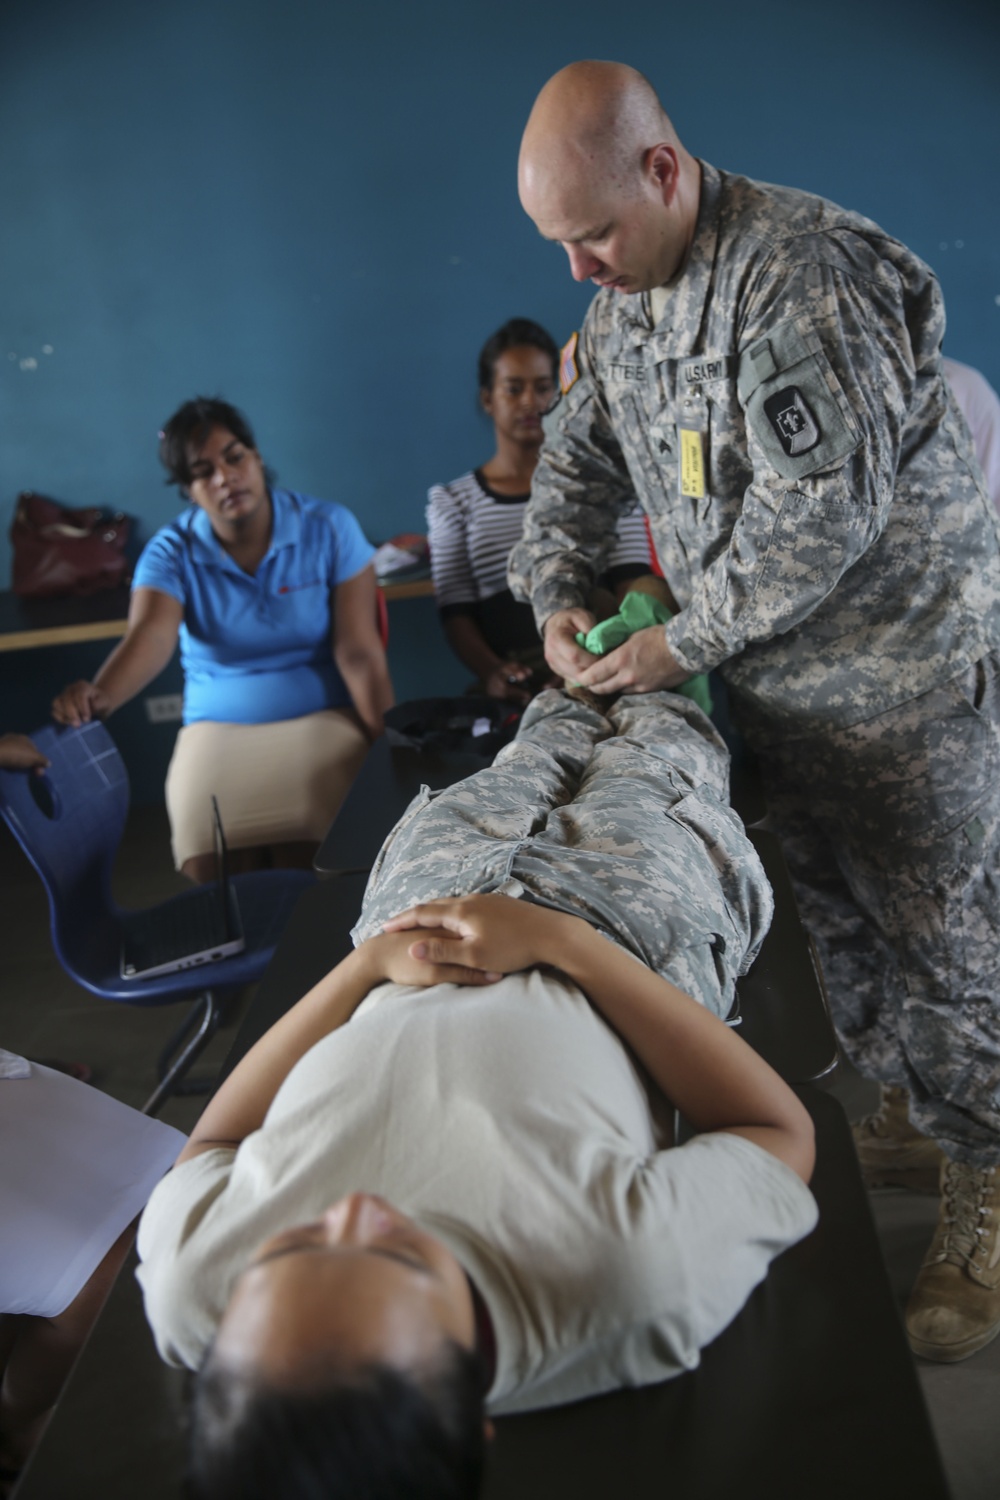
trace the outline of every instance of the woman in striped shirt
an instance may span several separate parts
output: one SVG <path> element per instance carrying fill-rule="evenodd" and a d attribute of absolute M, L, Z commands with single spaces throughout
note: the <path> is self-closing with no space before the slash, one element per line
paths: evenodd
<path fill-rule="evenodd" d="M 478 360 L 480 403 L 494 423 L 496 450 L 488 462 L 448 484 L 435 486 L 429 491 L 427 516 L 435 594 L 445 633 L 455 654 L 474 674 L 488 695 L 523 703 L 550 678 L 530 606 L 515 600 L 507 585 L 507 558 L 520 536 L 534 468 L 543 438 L 542 417 L 556 401 L 559 351 L 551 336 L 537 323 L 519 317 L 508 321 L 486 341 Z M 650 551 L 644 517 L 638 507 L 619 522 L 618 541 L 602 581 L 610 590 L 651 572 Z M 611 599 L 605 613 L 614 612 Z"/>

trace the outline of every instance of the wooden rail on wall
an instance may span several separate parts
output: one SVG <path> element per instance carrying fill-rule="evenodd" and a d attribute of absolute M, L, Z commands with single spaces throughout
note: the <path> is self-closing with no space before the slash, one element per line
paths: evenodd
<path fill-rule="evenodd" d="M 117 638 L 126 634 L 127 591 L 116 591 L 112 594 L 79 600 L 20 601 L 11 592 L 0 593 L 0 652 Z M 387 602 L 433 595 L 433 582 L 428 578 L 395 584 L 389 583 L 381 586 Z"/>

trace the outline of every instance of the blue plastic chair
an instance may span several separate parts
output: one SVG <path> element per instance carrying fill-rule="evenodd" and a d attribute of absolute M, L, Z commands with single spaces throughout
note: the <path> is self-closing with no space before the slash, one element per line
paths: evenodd
<path fill-rule="evenodd" d="M 160 1059 L 158 1086 L 143 1109 L 154 1115 L 203 1050 L 218 1027 L 225 993 L 256 981 L 264 971 L 300 893 L 316 881 L 313 872 L 296 870 L 251 872 L 233 877 L 244 925 L 246 948 L 239 954 L 170 975 L 127 981 L 119 974 L 123 910 L 113 901 L 110 876 L 128 812 L 129 790 L 126 768 L 106 728 L 96 721 L 76 729 L 44 727 L 31 737 L 52 764 L 43 774 L 0 770 L 0 812 L 44 883 L 49 899 L 53 945 L 60 962 L 75 981 L 101 998 L 132 1005 L 157 1006 L 197 997 L 185 1022 Z M 197 894 L 193 891 L 179 894 L 153 909 L 164 912 Z"/>

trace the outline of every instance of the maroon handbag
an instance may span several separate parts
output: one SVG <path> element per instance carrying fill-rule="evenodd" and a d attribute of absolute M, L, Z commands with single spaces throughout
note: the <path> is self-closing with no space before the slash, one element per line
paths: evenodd
<path fill-rule="evenodd" d="M 10 533 L 13 552 L 13 589 L 20 597 L 82 596 L 113 588 L 130 580 L 132 570 L 125 551 L 132 525 L 131 517 L 99 508 L 71 509 L 31 491 L 19 494 Z"/>

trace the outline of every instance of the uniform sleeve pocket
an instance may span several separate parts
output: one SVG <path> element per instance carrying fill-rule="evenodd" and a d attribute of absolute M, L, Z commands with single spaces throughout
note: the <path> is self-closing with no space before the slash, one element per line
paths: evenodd
<path fill-rule="evenodd" d="M 748 347 L 740 357 L 737 392 L 745 408 L 747 425 L 765 457 L 781 477 L 795 481 L 822 470 L 838 468 L 860 445 L 862 440 L 828 358 L 819 346 L 814 349 L 795 325 L 788 322 Z"/>

